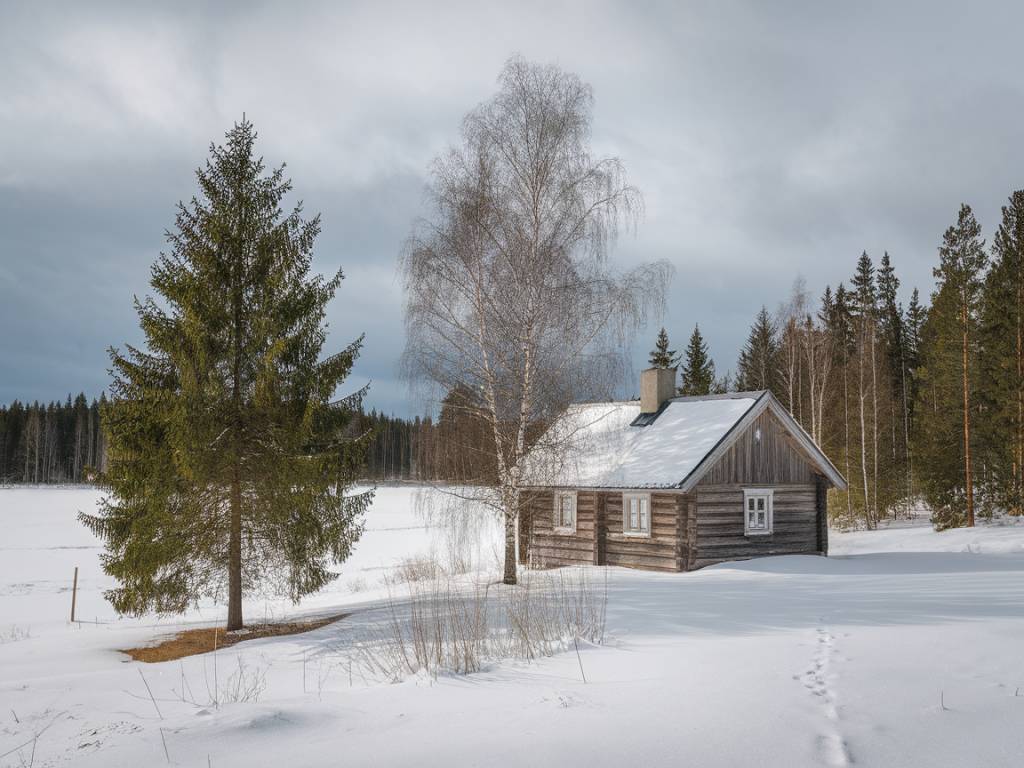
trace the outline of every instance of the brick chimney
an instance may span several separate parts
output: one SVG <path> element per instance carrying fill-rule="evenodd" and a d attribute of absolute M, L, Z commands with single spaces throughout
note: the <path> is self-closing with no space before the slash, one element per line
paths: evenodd
<path fill-rule="evenodd" d="M 675 395 L 676 369 L 650 368 L 641 372 L 640 383 L 640 394 L 641 414 L 654 414 L 667 400 Z"/>

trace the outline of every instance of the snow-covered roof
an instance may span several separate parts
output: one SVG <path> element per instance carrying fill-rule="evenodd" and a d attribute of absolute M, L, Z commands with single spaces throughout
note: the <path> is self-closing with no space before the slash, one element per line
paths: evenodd
<path fill-rule="evenodd" d="M 524 465 L 524 485 L 531 487 L 613 488 L 690 488 L 699 478 L 694 471 L 707 469 L 725 445 L 766 408 L 772 408 L 834 484 L 845 488 L 845 482 L 834 467 L 769 392 L 749 392 L 718 396 L 674 398 L 666 402 L 655 418 L 645 426 L 634 423 L 640 415 L 640 403 L 636 401 L 572 405 L 559 417 L 526 458 Z"/>

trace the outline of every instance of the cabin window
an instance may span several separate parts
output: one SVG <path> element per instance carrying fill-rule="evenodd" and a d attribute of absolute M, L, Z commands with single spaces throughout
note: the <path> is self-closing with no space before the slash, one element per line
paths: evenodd
<path fill-rule="evenodd" d="M 576 528 L 576 505 L 577 497 L 575 492 L 557 492 L 554 496 L 555 501 L 554 518 L 554 528 L 559 531 L 574 532 Z"/>
<path fill-rule="evenodd" d="M 625 493 L 623 497 L 623 531 L 625 535 L 644 536 L 650 536 L 650 494 L 638 493 Z"/>
<path fill-rule="evenodd" d="M 746 535 L 765 535 L 772 533 L 773 519 L 773 493 L 771 489 L 744 489 L 744 522 Z"/>

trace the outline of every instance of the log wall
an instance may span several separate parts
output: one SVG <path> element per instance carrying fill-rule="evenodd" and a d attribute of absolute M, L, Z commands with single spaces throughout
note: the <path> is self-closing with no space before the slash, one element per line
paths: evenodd
<path fill-rule="evenodd" d="M 577 524 L 575 532 L 555 531 L 553 524 L 553 492 L 539 492 L 531 494 L 529 514 L 531 521 L 530 562 L 537 567 L 554 567 L 578 564 L 614 565 L 655 570 L 676 571 L 685 569 L 692 549 L 686 546 L 685 535 L 688 525 L 695 526 L 692 497 L 669 493 L 651 493 L 651 533 L 650 537 L 628 536 L 623 533 L 622 492 L 579 491 L 577 495 Z"/>
<path fill-rule="evenodd" d="M 623 493 L 610 492 L 605 494 L 607 529 L 606 564 L 654 570 L 677 571 L 683 569 L 680 541 L 680 512 L 683 498 L 682 494 L 651 493 L 651 537 L 628 536 L 623 533 Z"/>
<path fill-rule="evenodd" d="M 816 501 L 817 519 L 817 546 L 819 553 L 827 556 L 828 550 L 828 535 L 827 492 L 829 487 L 825 479 L 819 476 L 816 480 L 816 487 L 817 497 Z"/>
<path fill-rule="evenodd" d="M 530 515 L 532 522 L 532 532 L 529 558 L 532 564 L 541 568 L 581 564 L 594 564 L 595 518 L 597 496 L 596 492 L 579 491 L 577 495 L 577 523 L 575 532 L 571 533 L 554 530 L 554 492 L 538 492 L 530 494 Z"/>
<path fill-rule="evenodd" d="M 818 508 L 818 492 L 816 483 L 773 485 L 773 533 L 766 535 L 746 536 L 744 531 L 743 488 L 749 484 L 698 485 L 697 494 L 697 516 L 696 557 L 689 567 L 698 568 L 727 560 L 744 559 L 769 555 L 815 553 L 819 551 Z"/>

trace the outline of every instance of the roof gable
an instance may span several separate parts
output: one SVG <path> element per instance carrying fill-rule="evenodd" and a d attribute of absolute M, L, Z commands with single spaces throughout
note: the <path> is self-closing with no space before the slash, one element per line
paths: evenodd
<path fill-rule="evenodd" d="M 765 410 L 770 409 L 812 463 L 837 487 L 846 488 L 845 480 L 799 425 L 768 391 L 717 396 L 674 398 L 646 426 L 638 419 L 640 406 L 636 401 L 613 403 L 571 405 L 539 441 L 524 461 L 523 484 L 528 487 L 620 488 L 667 488 L 692 489 L 731 445 Z"/>

